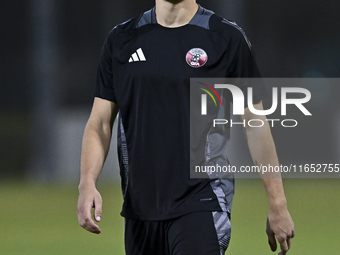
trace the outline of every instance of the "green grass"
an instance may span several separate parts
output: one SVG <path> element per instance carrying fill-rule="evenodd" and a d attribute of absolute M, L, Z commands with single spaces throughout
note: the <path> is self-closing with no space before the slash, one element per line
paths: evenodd
<path fill-rule="evenodd" d="M 1 185 L 0 192 L 1 196 L 0 203 L 2 206 L 0 214 L 0 254 L 13 255 L 21 254 L 26 255 L 41 255 L 79 254 L 84 255 L 103 254 L 123 254 L 124 249 L 123 242 L 123 218 L 119 216 L 122 200 L 119 186 L 99 185 L 104 201 L 102 221 L 101 227 L 103 232 L 99 235 L 91 234 L 83 229 L 78 225 L 76 211 L 76 206 L 78 194 L 77 185 L 33 185 L 25 184 L 15 185 Z"/>
<path fill-rule="evenodd" d="M 123 237 L 123 218 L 119 215 L 122 203 L 121 192 L 118 185 L 100 184 L 98 188 L 102 195 L 104 202 L 102 222 L 100 224 L 102 231 L 101 235 L 90 234 L 77 225 L 76 206 L 78 193 L 76 185 L 60 185 L 54 184 L 48 185 L 24 183 L 0 184 L 0 254 L 11 255 L 35 255 L 74 254 L 89 255 L 124 254 Z M 340 254 L 340 204 L 339 200 L 340 190 L 340 181 L 327 179 L 315 180 L 284 180 L 289 209 L 296 224 L 296 236 L 293 240 L 290 255 L 336 255 Z M 246 254 L 272 254 L 267 243 L 265 231 L 265 224 L 267 213 L 267 205 L 265 192 L 260 180 L 238 180 L 237 184 L 232 217 L 232 237 L 230 246 L 227 254 L 231 255 Z"/>
<path fill-rule="evenodd" d="M 288 203 L 288 207 L 295 224 L 296 236 L 292 241 L 292 247 L 289 255 L 336 255 L 340 254 L 340 244 L 339 240 L 340 236 L 340 203 L 339 199 L 340 191 L 340 179 L 325 179 L 285 179 L 284 184 Z M 273 254 L 270 249 L 267 243 L 267 237 L 265 233 L 265 225 L 268 208 L 265 191 L 260 180 L 239 180 L 237 183 L 232 215 L 232 236 L 230 248 L 227 254 Z"/>

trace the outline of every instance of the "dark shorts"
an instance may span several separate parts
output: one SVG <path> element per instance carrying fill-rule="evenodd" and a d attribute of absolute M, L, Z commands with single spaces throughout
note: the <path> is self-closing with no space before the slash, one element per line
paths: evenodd
<path fill-rule="evenodd" d="M 195 212 L 174 219 L 162 221 L 145 221 L 125 219 L 125 245 L 126 255 L 215 255 L 223 255 L 229 244 L 231 233 L 231 229 L 229 213 L 225 212 Z"/>

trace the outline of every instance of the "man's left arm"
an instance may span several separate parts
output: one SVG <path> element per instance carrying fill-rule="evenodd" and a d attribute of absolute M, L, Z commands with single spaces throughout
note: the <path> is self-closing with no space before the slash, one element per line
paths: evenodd
<path fill-rule="evenodd" d="M 291 238 L 293 238 L 295 234 L 294 223 L 288 211 L 286 198 L 284 192 L 282 181 L 280 173 L 270 173 L 268 172 L 264 174 L 260 173 L 268 196 L 269 212 L 267 223 L 267 229 L 268 241 L 272 251 L 276 251 L 277 247 L 275 235 L 281 247 L 280 255 L 286 254 L 291 245 Z M 244 116 L 240 116 L 241 120 L 246 122 L 245 132 L 251 156 L 254 162 L 258 166 L 273 166 L 271 167 L 279 166 L 275 145 L 273 140 L 269 124 L 265 116 L 255 115 L 246 107 Z M 261 119 L 264 124 L 262 127 L 251 127 L 247 125 L 248 121 L 252 119 Z M 262 102 L 253 105 L 258 110 L 263 110 Z"/>

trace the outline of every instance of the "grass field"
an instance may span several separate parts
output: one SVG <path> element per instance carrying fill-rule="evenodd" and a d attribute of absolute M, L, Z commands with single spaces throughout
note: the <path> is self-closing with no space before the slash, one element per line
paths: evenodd
<path fill-rule="evenodd" d="M 90 234 L 78 226 L 76 213 L 77 191 L 77 185 L 55 184 L 47 185 L 27 183 L 0 183 L 0 254 L 9 255 L 58 255 L 62 254 L 79 255 L 95 255 L 124 254 L 123 237 L 123 218 L 119 215 L 122 201 L 119 185 L 99 184 L 98 188 L 102 194 L 104 202 L 102 222 L 100 225 L 103 232 L 99 235 Z M 340 255 L 340 199 L 340 180 L 323 179 L 319 180 L 298 180 L 284 180 L 289 208 L 296 225 L 296 236 L 293 240 L 291 255 Z M 267 204 L 264 190 L 260 180 L 238 180 L 237 184 L 232 217 L 233 232 L 230 246 L 227 254 L 231 255 L 246 254 L 272 254 L 267 243 L 265 232 L 265 224 L 267 212 Z"/>

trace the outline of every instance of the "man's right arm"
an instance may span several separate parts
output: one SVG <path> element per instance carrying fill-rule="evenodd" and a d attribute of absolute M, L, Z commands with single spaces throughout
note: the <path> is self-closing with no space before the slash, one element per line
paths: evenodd
<path fill-rule="evenodd" d="M 95 208 L 94 214 L 94 218 L 98 223 L 101 219 L 102 209 L 102 199 L 100 194 L 97 190 L 95 185 L 108 153 L 111 139 L 112 129 L 113 123 L 118 112 L 118 108 L 115 103 L 99 98 L 95 98 L 91 114 L 85 129 L 83 138 L 81 156 L 80 176 L 78 205 L 77 207 L 78 221 L 81 226 L 90 232 L 100 234 L 101 230 L 97 224 L 92 220 L 91 213 L 92 208 Z"/>

